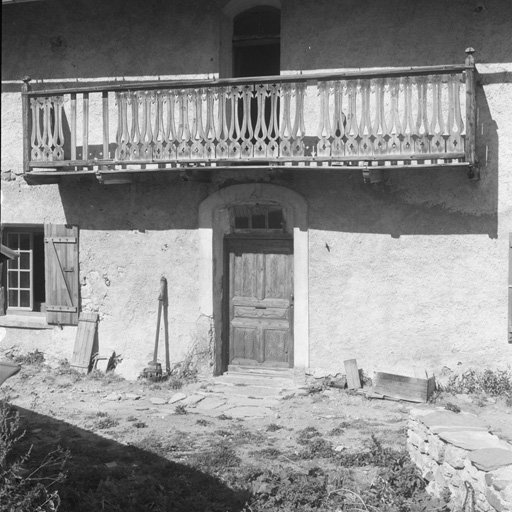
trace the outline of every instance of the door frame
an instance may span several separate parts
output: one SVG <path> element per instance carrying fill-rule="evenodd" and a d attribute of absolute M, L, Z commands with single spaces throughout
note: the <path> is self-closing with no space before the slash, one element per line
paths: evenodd
<path fill-rule="evenodd" d="M 230 281 L 230 243 L 234 240 L 285 240 L 292 241 L 292 249 L 291 253 L 294 257 L 293 235 L 286 233 L 263 233 L 265 234 L 252 233 L 234 234 L 225 234 L 223 242 L 223 255 L 224 259 L 223 266 L 223 287 L 222 310 L 222 347 L 221 351 L 222 357 L 222 363 L 221 372 L 227 371 L 230 357 L 230 345 L 231 341 L 230 337 L 231 327 L 230 300 L 231 298 Z M 291 339 L 289 368 L 294 368 L 294 304 L 292 304 L 289 322 L 289 330 Z M 295 295 L 293 280 L 292 285 L 292 295 Z M 292 264 L 292 274 L 294 269 Z"/>
<path fill-rule="evenodd" d="M 231 233 L 228 209 L 232 206 L 253 203 L 278 205 L 286 209 L 288 215 L 287 224 L 287 233 L 293 236 L 294 257 L 293 261 L 294 315 L 293 329 L 294 335 L 294 371 L 305 371 L 309 366 L 309 269 L 308 247 L 309 243 L 308 224 L 308 203 L 302 195 L 288 188 L 276 185 L 263 183 L 250 183 L 230 186 L 216 191 L 201 202 L 199 206 L 199 227 L 198 231 L 199 255 L 199 287 L 198 291 L 199 309 L 198 327 L 204 334 L 205 340 L 210 346 L 213 353 L 213 375 L 223 374 L 222 353 L 224 330 L 222 315 L 223 298 L 224 252 L 224 236 Z"/>

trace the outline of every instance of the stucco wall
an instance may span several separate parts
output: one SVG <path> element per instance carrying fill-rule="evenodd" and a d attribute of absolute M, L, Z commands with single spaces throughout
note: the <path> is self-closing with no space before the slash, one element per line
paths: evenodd
<path fill-rule="evenodd" d="M 411 2 L 286 0 L 282 2 L 282 71 L 462 63 L 466 46 L 473 46 L 480 74 L 478 92 L 478 153 L 482 166 L 480 182 L 468 181 L 463 170 L 395 170 L 386 172 L 384 184 L 364 186 L 360 174 L 312 170 L 289 173 L 276 181 L 302 194 L 309 203 L 310 366 L 320 372 L 341 372 L 343 359 L 356 357 L 365 371 L 388 370 L 420 375 L 459 363 L 481 366 L 504 365 L 512 361 L 512 346 L 507 344 L 507 268 L 508 232 L 512 231 L 512 41 L 509 36 L 512 19 L 508 0 Z M 93 180 L 65 180 L 61 185 L 27 186 L 21 178 L 21 103 L 16 80 L 28 73 L 32 78 L 60 81 L 147 76 L 206 76 L 218 73 L 221 13 L 215 2 L 99 1 L 66 3 L 62 0 L 3 7 L 2 184 L 2 223 L 68 222 L 80 225 L 80 276 L 83 309 L 100 310 L 100 350 L 114 349 L 134 364 L 150 360 L 155 331 L 159 280 L 162 274 L 169 280 L 172 360 L 178 359 L 197 339 L 205 351 L 210 345 L 210 320 L 199 315 L 197 208 L 201 200 L 227 183 L 225 177 L 214 175 L 212 183 L 182 182 L 177 176 L 136 181 L 133 185 L 101 186 Z M 252 179 L 233 176 L 231 183 Z"/>

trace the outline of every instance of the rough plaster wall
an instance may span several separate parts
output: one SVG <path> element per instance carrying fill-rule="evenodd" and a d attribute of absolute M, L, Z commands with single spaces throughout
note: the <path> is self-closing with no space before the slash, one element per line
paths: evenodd
<path fill-rule="evenodd" d="M 77 0 L 70 3 L 65 0 L 47 0 L 40 2 L 2 6 L 2 38 L 10 43 L 2 46 L 2 80 L 17 80 L 26 75 L 39 79 L 61 79 L 211 73 L 218 68 L 218 9 L 212 0 L 196 0 L 192 2 L 155 0 Z"/>
<path fill-rule="evenodd" d="M 436 65 L 462 62 L 465 48 L 471 46 L 477 50 L 478 62 L 509 62 L 512 54 L 512 40 L 509 35 L 512 24 L 512 11 L 509 0 L 432 0 L 427 2 L 395 0 L 365 0 L 282 0 L 281 50 L 282 54 L 281 65 L 283 70 L 301 70 Z"/>
<path fill-rule="evenodd" d="M 341 371 L 343 358 L 357 357 L 365 371 L 390 369 L 419 375 L 461 362 L 479 365 L 505 365 L 512 360 L 511 346 L 506 343 L 507 264 L 508 232 L 512 230 L 512 113 L 510 14 L 507 0 L 481 2 L 485 9 L 475 12 L 480 2 L 379 2 L 282 0 L 282 70 L 299 70 L 462 63 L 465 46 L 475 46 L 481 86 L 478 90 L 479 126 L 478 154 L 482 163 L 482 181 L 469 183 L 463 170 L 393 171 L 385 174 L 384 185 L 364 187 L 360 173 L 298 172 L 284 184 L 304 195 L 310 204 L 310 367 L 327 372 Z M 78 180 L 66 181 L 63 185 L 29 186 L 19 179 L 3 182 L 2 223 L 70 222 L 80 224 L 80 270 L 83 308 L 101 311 L 100 350 L 115 350 L 126 358 L 127 374 L 132 374 L 150 359 L 155 332 L 159 276 L 164 275 L 169 279 L 172 360 L 179 359 L 198 338 L 205 351 L 209 342 L 210 320 L 198 317 L 197 248 L 197 208 L 200 201 L 221 182 L 211 186 L 167 180 L 108 187 Z M 11 81 L 25 74 L 56 79 L 175 74 L 200 74 L 216 72 L 218 14 L 214 2 L 130 2 L 95 3 L 92 7 L 67 9 L 58 0 L 4 7 L 3 78 Z M 19 93 L 9 94 L 12 85 L 6 84 L 2 98 L 2 177 L 9 179 L 21 171 L 21 105 Z M 42 23 L 48 5 L 56 8 L 57 21 Z M 50 47 L 50 39 L 61 35 L 64 45 Z M 74 333 L 67 331 L 68 348 L 73 343 Z"/>

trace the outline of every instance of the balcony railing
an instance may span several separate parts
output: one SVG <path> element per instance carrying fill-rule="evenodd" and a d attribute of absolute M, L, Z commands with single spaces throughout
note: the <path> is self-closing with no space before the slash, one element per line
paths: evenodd
<path fill-rule="evenodd" d="M 213 169 L 267 164 L 272 166 L 354 168 L 384 168 L 408 165 L 421 166 L 466 166 L 474 174 L 476 169 L 475 144 L 475 68 L 472 49 L 468 49 L 465 64 L 324 75 L 304 75 L 206 81 L 115 83 L 108 85 L 36 91 L 31 89 L 27 78 L 22 90 L 24 125 L 24 169 L 33 176 L 95 172 L 182 169 L 187 167 Z"/>

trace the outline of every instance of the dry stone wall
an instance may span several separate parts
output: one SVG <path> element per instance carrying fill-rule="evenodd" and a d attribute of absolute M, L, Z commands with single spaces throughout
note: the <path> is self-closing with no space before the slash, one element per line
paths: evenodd
<path fill-rule="evenodd" d="M 482 512 L 512 512 L 512 446 L 489 432 L 485 424 L 475 415 L 463 412 L 457 413 L 442 409 L 418 409 L 412 409 L 410 414 L 407 444 L 411 458 L 421 471 L 424 478 L 429 481 L 427 489 L 431 494 L 440 497 L 449 493 L 452 510 L 460 510 L 467 496 L 471 500 L 471 492 L 466 489 L 466 482 L 470 483 L 474 491 L 475 510 Z"/>

